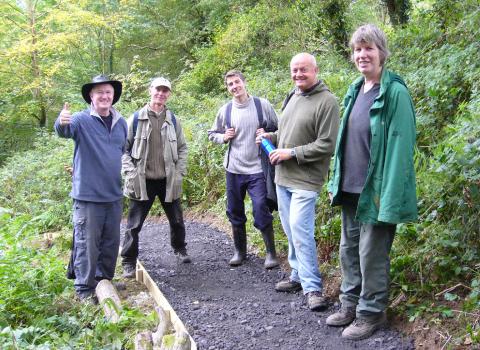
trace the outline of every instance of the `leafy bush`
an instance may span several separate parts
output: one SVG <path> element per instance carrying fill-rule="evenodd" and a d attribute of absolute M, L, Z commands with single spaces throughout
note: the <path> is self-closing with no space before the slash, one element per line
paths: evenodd
<path fill-rule="evenodd" d="M 60 228 L 68 224 L 71 210 L 71 201 L 68 195 L 71 185 L 70 175 L 65 171 L 64 166 L 70 165 L 73 152 L 72 143 L 57 137 L 50 133 L 42 132 L 42 136 L 37 138 L 33 144 L 32 150 L 18 153 L 11 157 L 0 170 L 0 206 L 12 208 L 17 213 L 32 214 L 46 227 L 53 228 Z"/>

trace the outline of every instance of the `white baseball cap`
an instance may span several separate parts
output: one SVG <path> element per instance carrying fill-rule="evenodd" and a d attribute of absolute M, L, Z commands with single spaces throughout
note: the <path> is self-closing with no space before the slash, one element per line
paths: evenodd
<path fill-rule="evenodd" d="M 151 83 L 150 87 L 156 88 L 157 87 L 162 86 L 167 87 L 171 92 L 171 84 L 169 80 L 163 77 L 156 77 Z"/>

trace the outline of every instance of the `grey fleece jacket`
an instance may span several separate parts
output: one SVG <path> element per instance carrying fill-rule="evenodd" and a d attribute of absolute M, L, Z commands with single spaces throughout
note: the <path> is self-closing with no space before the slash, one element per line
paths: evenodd
<path fill-rule="evenodd" d="M 329 167 L 330 160 L 335 148 L 339 124 L 339 106 L 337 100 L 321 80 L 318 85 L 311 91 L 303 93 L 297 89 L 288 102 L 280 118 L 278 131 L 271 134 L 272 141 L 279 148 L 295 148 L 297 157 L 282 162 L 276 166 L 275 184 L 283 186 L 319 192 L 325 180 Z"/>

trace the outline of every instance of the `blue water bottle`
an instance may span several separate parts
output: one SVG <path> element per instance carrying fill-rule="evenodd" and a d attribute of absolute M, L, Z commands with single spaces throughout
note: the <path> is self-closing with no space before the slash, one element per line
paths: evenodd
<path fill-rule="evenodd" d="M 264 137 L 262 137 L 261 142 L 261 146 L 265 153 L 269 156 L 271 152 L 275 150 L 276 148 L 271 142 L 270 140 Z"/>

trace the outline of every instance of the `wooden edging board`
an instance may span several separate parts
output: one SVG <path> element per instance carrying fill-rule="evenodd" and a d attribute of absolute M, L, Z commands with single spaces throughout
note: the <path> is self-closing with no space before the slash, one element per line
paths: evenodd
<path fill-rule="evenodd" d="M 139 282 L 144 284 L 150 293 L 157 304 L 159 306 L 170 313 L 170 318 L 173 325 L 176 331 L 183 331 L 189 334 L 191 345 L 191 350 L 197 350 L 197 346 L 193 339 L 190 335 L 183 323 L 178 316 L 156 284 L 150 276 L 142 264 L 137 260 L 136 273 L 136 280 Z"/>

